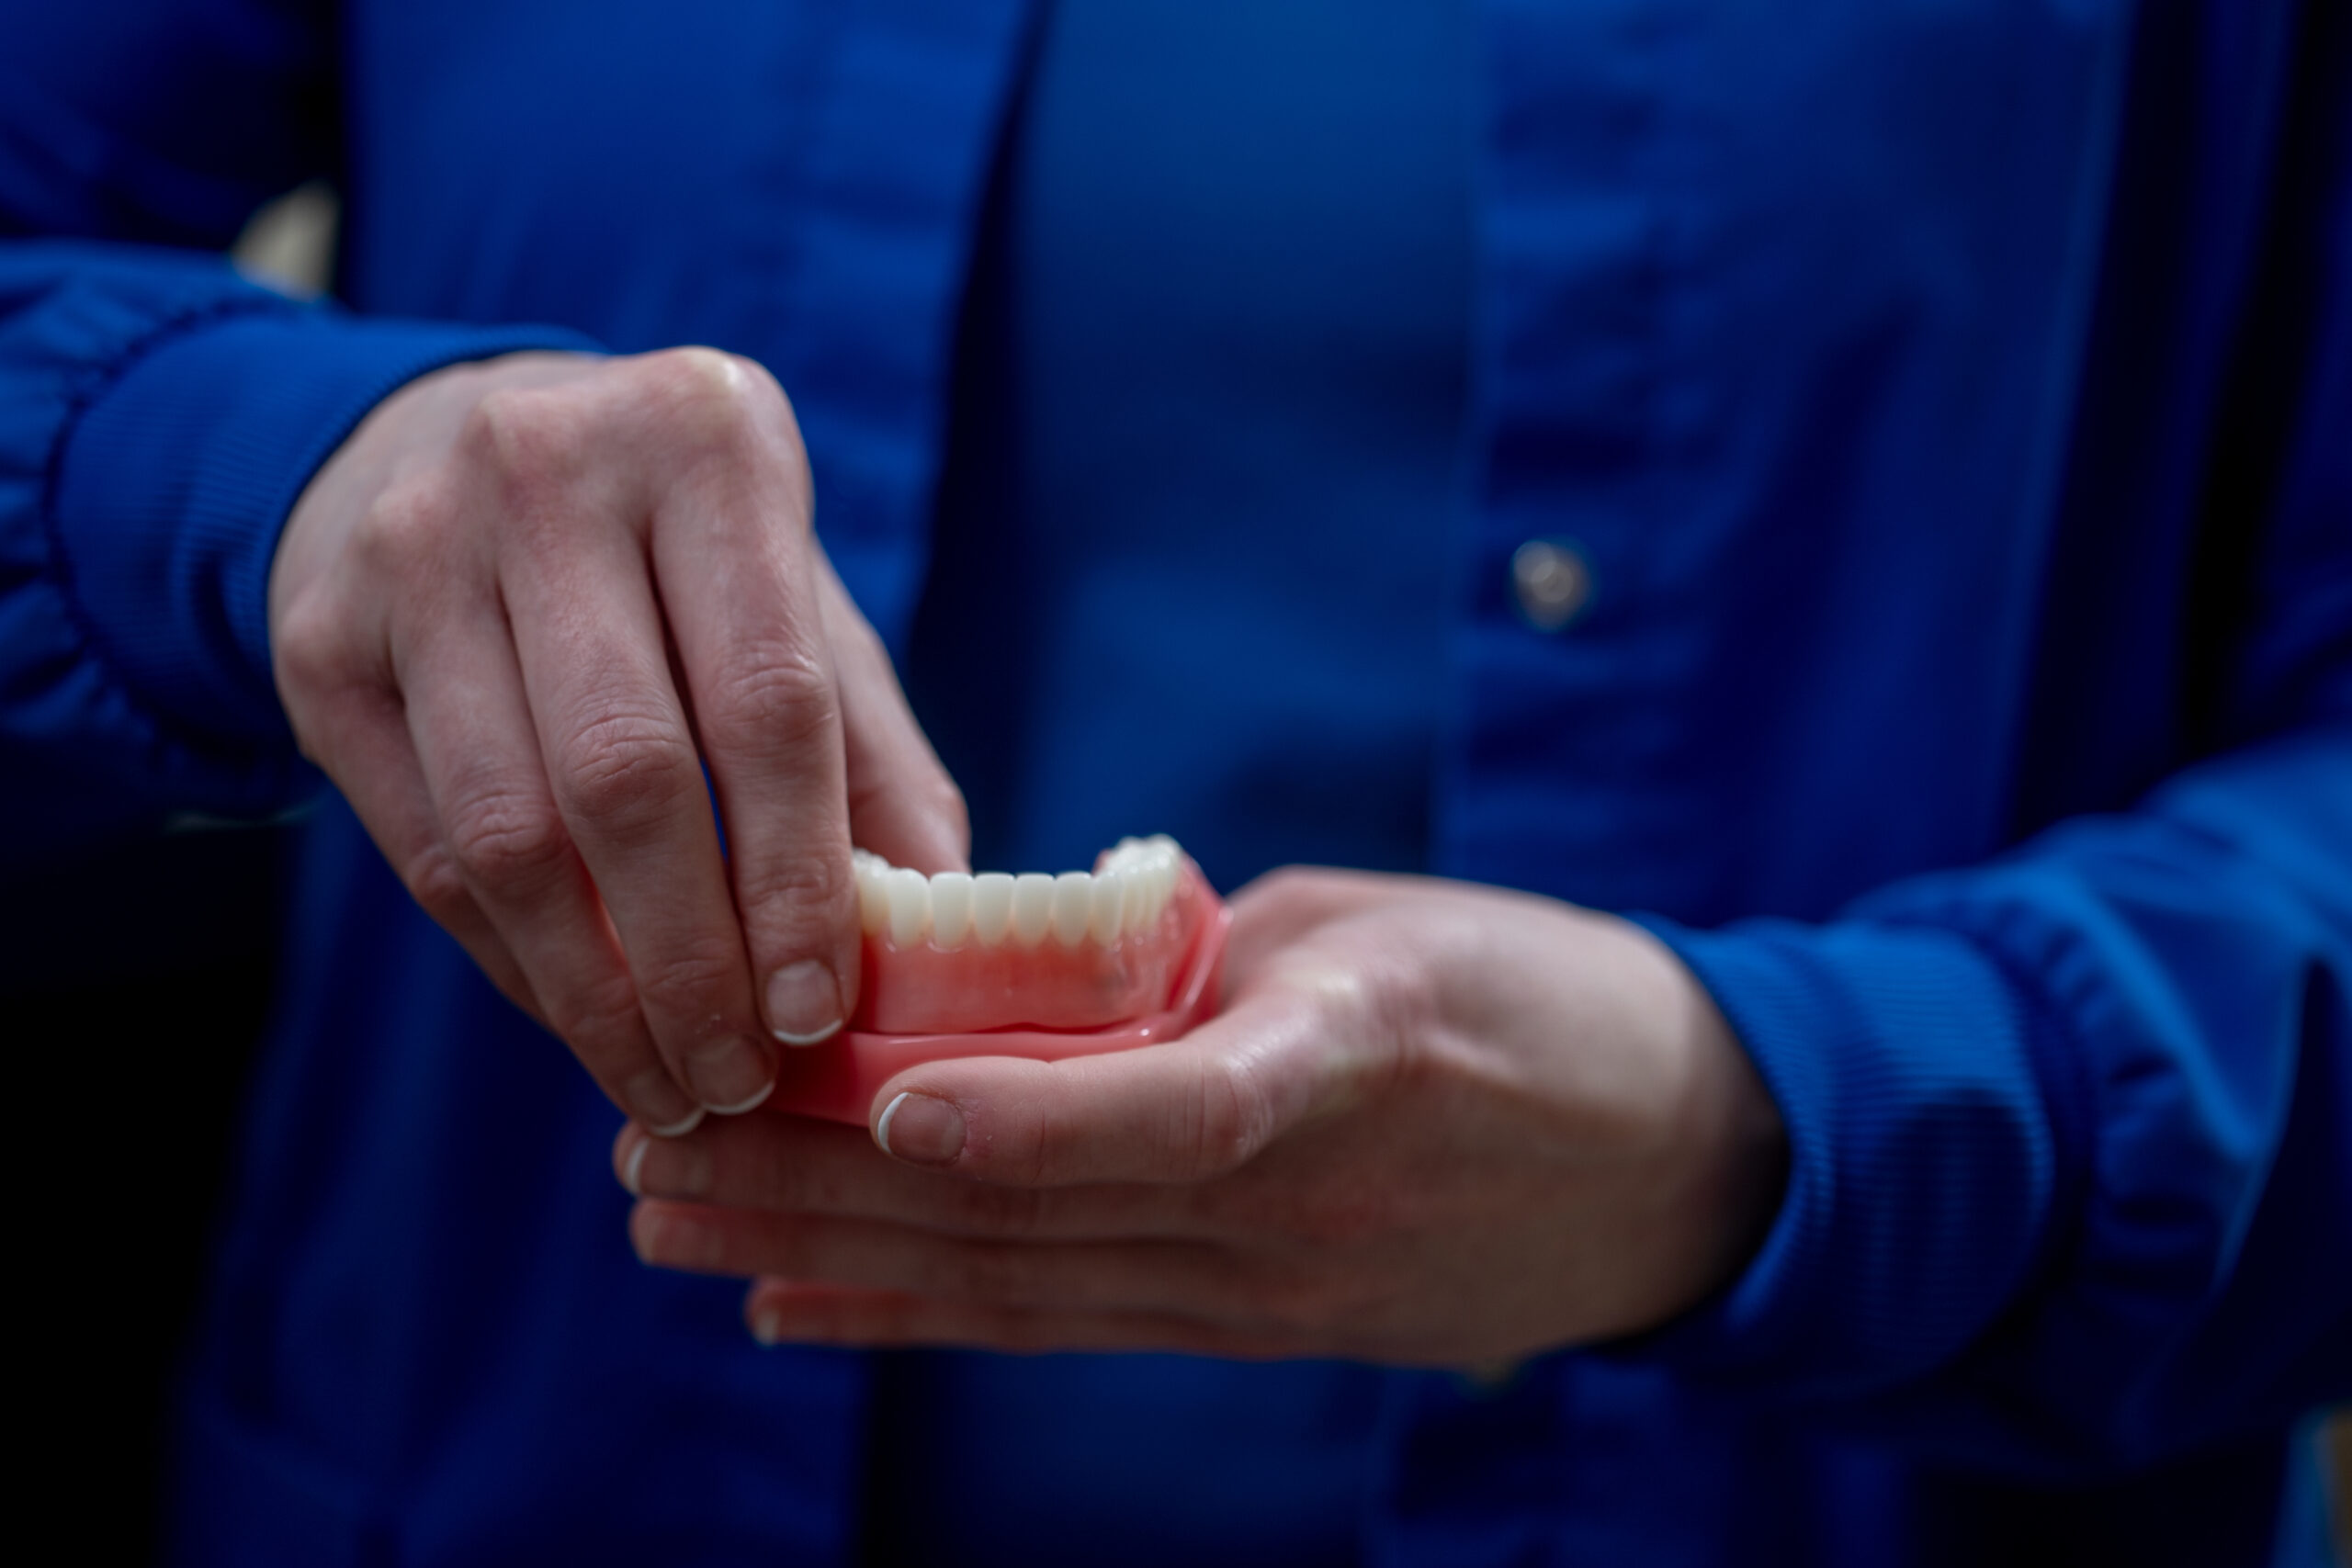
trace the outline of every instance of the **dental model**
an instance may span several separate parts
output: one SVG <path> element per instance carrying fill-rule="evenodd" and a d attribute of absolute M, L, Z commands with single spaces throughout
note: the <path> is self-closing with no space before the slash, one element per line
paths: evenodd
<path fill-rule="evenodd" d="M 943 1058 L 991 1055 L 1048 1061 L 1154 1043 L 1186 1032 L 1215 1010 L 1228 914 L 1198 869 L 1170 839 L 1126 839 L 1100 856 L 1092 873 L 924 875 L 859 850 L 854 853 L 864 932 L 862 1000 L 844 1034 L 816 1047 L 781 1053 L 775 1109 L 862 1124 L 881 1085 L 908 1066 Z"/>

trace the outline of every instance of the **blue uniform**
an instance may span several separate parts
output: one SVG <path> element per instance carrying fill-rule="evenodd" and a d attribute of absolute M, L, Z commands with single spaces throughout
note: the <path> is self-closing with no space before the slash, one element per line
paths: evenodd
<path fill-rule="evenodd" d="M 1089 234 L 1120 235 L 1114 176 L 1032 137 L 1084 104 L 1085 6 L 1048 25 L 1013 0 L 767 4 L 354 0 L 333 27 L 295 0 L 95 1 L 0 17 L 0 731 L 14 859 L 58 860 L 185 812 L 266 814 L 310 790 L 270 691 L 261 592 L 277 525 L 315 464 L 386 390 L 428 367 L 518 346 L 715 343 L 761 357 L 793 392 L 817 468 L 823 535 L 982 807 L 983 852 L 1062 858 L 1133 827 L 1177 829 L 1224 882 L 1298 854 L 1410 864 L 1644 913 L 1711 987 L 1788 1122 L 1789 1188 L 1761 1250 L 1717 1298 L 1644 1341 L 1536 1360 L 1506 1384 L 1343 1368 L 759 1353 L 741 1338 L 732 1287 L 638 1269 L 603 1159 L 616 1117 L 409 903 L 347 813 L 330 802 L 306 830 L 283 995 L 184 1412 L 178 1551 L 189 1561 L 838 1561 L 854 1552 L 869 1447 L 888 1462 L 883 1493 L 982 1560 L 1196 1560 L 1236 1540 L 1278 1560 L 1928 1562 L 2103 1540 L 2151 1562 L 2261 1561 L 2319 1544 L 2279 1525 L 2290 1422 L 2352 1387 L 2352 84 L 2341 10 L 2323 5 L 1482 4 L 1466 41 L 1467 261 L 1386 236 L 1381 265 L 1308 290 L 1268 255 L 1238 269 L 1303 334 L 1324 305 L 1345 387 L 1252 383 L 1340 419 L 1293 455 L 1221 454 L 1216 473 L 1297 478 L 1363 445 L 1355 418 L 1427 400 L 1293 536 L 1268 532 L 1280 489 L 1192 509 L 1115 450 L 1089 482 L 1066 412 L 976 468 L 967 444 L 994 374 L 1040 414 L 1116 358 L 1049 278 Z M 171 245 L 217 245 L 264 196 L 322 172 L 349 194 L 337 313 L 298 308 Z M 1464 316 L 1383 321 L 1373 340 L 1427 363 L 1343 365 L 1398 267 L 1470 274 Z M 1555 540 L 1590 570 L 1590 602 L 1552 632 L 1520 613 L 1509 563 L 1529 539 Z M 1032 613 L 994 659 L 1006 724 L 979 723 L 948 659 L 1022 592 Z M 950 571 L 997 525 L 1045 554 L 1036 574 Z M 1429 114 L 1398 154 L 1440 144 L 1446 105 L 1389 106 L 1366 134 Z M 1442 155 L 1397 173 L 1402 200 L 1449 202 Z M 1086 735 L 1170 759 L 1125 782 Z M 1450 331 L 1467 339 L 1458 390 L 1433 369 Z M 1459 461 L 1433 470 L 1425 442 L 1456 418 Z M 1289 213 L 1302 235 L 1381 218 Z M 1432 496 L 1425 532 L 1389 508 Z"/>

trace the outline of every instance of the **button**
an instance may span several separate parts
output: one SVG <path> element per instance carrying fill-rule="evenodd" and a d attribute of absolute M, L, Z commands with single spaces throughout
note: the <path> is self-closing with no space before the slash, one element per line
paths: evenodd
<path fill-rule="evenodd" d="M 1514 592 L 1521 613 L 1531 625 L 1545 632 L 1558 631 L 1573 621 L 1590 601 L 1592 574 L 1583 556 L 1573 547 L 1559 541 L 1538 539 L 1522 544 L 1512 556 L 1511 571 Z"/>

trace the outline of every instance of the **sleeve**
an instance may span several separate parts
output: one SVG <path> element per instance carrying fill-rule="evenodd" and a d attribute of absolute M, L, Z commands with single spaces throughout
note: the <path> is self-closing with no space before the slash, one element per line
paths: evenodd
<path fill-rule="evenodd" d="M 2337 154 L 2303 228 L 2294 366 L 2256 367 L 2282 410 L 2273 498 L 2252 558 L 2245 627 L 2229 661 L 2222 721 L 2235 743 L 2173 775 L 2129 813 L 2061 822 L 1995 863 L 1885 887 L 1821 926 L 1761 920 L 1703 932 L 1655 924 L 1719 1000 L 1781 1108 L 1792 1154 L 1783 1203 L 1758 1255 L 1721 1296 L 1627 1353 L 1754 1399 L 1800 1401 L 1921 1450 L 2038 1475 L 2079 1475 L 2143 1463 L 2288 1423 L 2312 1405 L 2352 1394 L 2352 180 Z"/>
<path fill-rule="evenodd" d="M 299 11 L 259 0 L 134 6 L 108 0 L 83 6 L 14 6 L 0 23 L 0 801 L 14 827 L 0 847 L 0 863 L 49 863 L 187 811 L 245 818 L 281 810 L 311 788 L 273 692 L 266 621 L 266 584 L 278 531 L 310 476 L 375 403 L 410 378 L 448 364 L 529 347 L 594 348 L 579 335 L 555 328 L 475 328 L 370 320 L 294 302 L 240 277 L 217 255 L 137 242 L 223 243 L 258 203 L 325 163 L 309 115 L 325 48 Z"/>

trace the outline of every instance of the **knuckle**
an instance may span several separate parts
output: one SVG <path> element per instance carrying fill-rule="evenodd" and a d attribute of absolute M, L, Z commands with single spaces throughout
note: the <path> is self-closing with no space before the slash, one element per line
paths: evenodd
<path fill-rule="evenodd" d="M 281 693 L 292 703 L 326 699 L 329 694 L 364 680 L 368 662 L 354 634 L 352 615 L 334 595 L 310 591 L 290 601 L 272 632 L 273 671 Z"/>
<path fill-rule="evenodd" d="M 1171 1122 L 1165 1133 L 1166 1146 L 1179 1153 L 1184 1179 L 1206 1179 L 1232 1173 L 1251 1159 L 1266 1141 L 1273 1118 L 1256 1073 L 1246 1065 L 1223 1058 L 1193 1076 L 1185 1093 L 1175 1098 L 1167 1111 Z"/>
<path fill-rule="evenodd" d="M 698 763 L 689 741 L 666 721 L 613 713 L 574 732 L 559 761 L 560 786 L 568 807 L 611 830 L 625 830 L 658 821 L 700 786 Z"/>
<path fill-rule="evenodd" d="M 435 919 L 445 924 L 471 906 L 471 897 L 463 874 L 446 845 L 435 842 L 413 854 L 401 871 L 401 879 L 415 902 Z"/>
<path fill-rule="evenodd" d="M 550 1027 L 588 1061 L 616 1061 L 640 1040 L 638 996 L 634 980 L 624 973 L 609 973 L 546 998 L 546 1008 Z"/>
<path fill-rule="evenodd" d="M 362 564 L 372 572 L 396 582 L 437 581 L 447 578 L 462 541 L 461 510 L 448 488 L 434 477 L 418 476 L 394 480 L 372 499 L 354 528 L 350 546 Z"/>
<path fill-rule="evenodd" d="M 446 822 L 447 850 L 466 880 L 479 886 L 503 887 L 537 884 L 564 861 L 570 841 L 558 817 L 543 803 L 519 789 L 493 785 L 468 791 L 449 808 Z"/>
<path fill-rule="evenodd" d="M 810 649 L 797 647 L 766 650 L 739 660 L 735 667 L 718 675 L 697 703 L 697 716 L 707 731 L 736 749 L 762 755 L 798 752 L 821 744 L 837 729 L 838 707 L 831 676 Z"/>
<path fill-rule="evenodd" d="M 650 404 L 661 412 L 670 434 L 698 451 L 735 448 L 754 439 L 784 402 L 775 380 L 754 362 L 709 347 L 689 345 L 648 355 L 639 362 Z"/>
<path fill-rule="evenodd" d="M 740 896 L 747 915 L 756 910 L 761 918 L 759 930 L 770 938 L 785 928 L 808 935 L 808 927 L 830 926 L 835 918 L 847 918 L 845 912 L 854 895 L 847 856 L 812 853 L 803 849 L 755 867 L 741 857 L 735 866 Z"/>
<path fill-rule="evenodd" d="M 707 1014 L 711 1010 L 705 1001 L 714 990 L 728 987 L 742 969 L 741 957 L 731 944 L 705 937 L 643 964 L 637 978 L 642 997 L 650 1008 L 674 1013 Z"/>
<path fill-rule="evenodd" d="M 487 390 L 469 412 L 460 434 L 460 447 L 494 474 L 507 490 L 526 497 L 559 492 L 575 483 L 594 452 L 592 421 L 575 399 L 551 388 L 500 387 Z"/>

